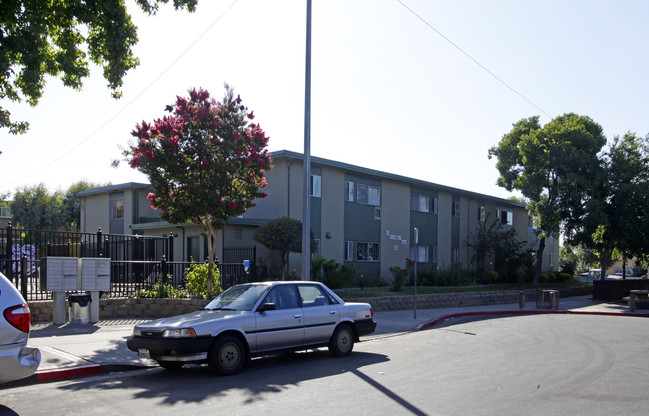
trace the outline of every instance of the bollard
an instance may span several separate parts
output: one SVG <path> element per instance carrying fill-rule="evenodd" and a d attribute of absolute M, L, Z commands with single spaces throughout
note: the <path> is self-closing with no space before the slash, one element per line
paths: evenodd
<path fill-rule="evenodd" d="M 525 293 L 523 291 L 519 291 L 519 308 L 524 310 L 526 301 L 525 297 Z"/>
<path fill-rule="evenodd" d="M 552 291 L 551 290 L 550 295 L 549 304 L 550 302 L 549 308 L 554 310 L 558 309 L 559 299 L 559 292 L 557 291 Z"/>
<path fill-rule="evenodd" d="M 636 305 L 637 295 L 635 294 L 631 294 L 628 301 L 629 307 L 630 312 L 634 312 L 636 309 Z"/>

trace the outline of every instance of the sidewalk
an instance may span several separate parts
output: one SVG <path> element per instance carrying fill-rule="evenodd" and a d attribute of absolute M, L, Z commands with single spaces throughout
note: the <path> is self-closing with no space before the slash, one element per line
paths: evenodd
<path fill-rule="evenodd" d="M 101 321 L 95 324 L 72 324 L 56 325 L 48 323 L 32 324 L 29 345 L 40 348 L 42 359 L 38 371 L 33 376 L 0 386 L 4 388 L 41 382 L 144 368 L 156 366 L 154 361 L 139 358 L 136 354 L 126 348 L 125 339 L 132 334 L 133 325 L 147 320 L 127 319 Z M 520 309 L 518 304 L 513 304 L 416 310 L 416 318 L 414 310 L 384 311 L 375 313 L 378 330 L 363 339 L 373 339 L 433 327 L 444 323 L 448 324 L 458 319 L 479 316 L 491 316 L 542 313 L 579 313 L 592 314 L 649 316 L 648 311 L 642 310 L 631 313 L 625 304 L 594 302 L 589 295 L 559 299 L 559 310 L 537 309 L 534 302 L 527 302 L 525 309 Z"/>

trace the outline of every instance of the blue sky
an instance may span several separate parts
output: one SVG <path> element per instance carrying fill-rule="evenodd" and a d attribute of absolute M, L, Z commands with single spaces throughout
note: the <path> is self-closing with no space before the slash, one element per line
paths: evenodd
<path fill-rule="evenodd" d="M 486 152 L 520 119 L 539 114 L 543 124 L 568 111 L 588 116 L 601 124 L 609 140 L 628 131 L 649 134 L 649 79 L 647 75 L 649 43 L 649 1 L 547 0 L 445 0 L 313 0 L 311 155 L 505 198 L 511 194 L 495 185 L 498 173 Z M 101 183 L 148 180 L 125 163 L 115 170 L 110 165 L 130 139 L 134 124 L 163 116 L 164 107 L 192 87 L 203 87 L 220 99 L 225 81 L 232 85 L 270 137 L 269 150 L 303 151 L 305 31 L 306 0 L 200 0 L 195 15 L 165 7 L 154 18 L 142 15 L 131 0 L 128 4 L 139 30 L 140 41 L 135 51 L 142 64 L 124 77 L 123 99 L 113 100 L 97 67 L 80 92 L 65 88 L 52 78 L 38 107 L 3 103 L 16 118 L 30 121 L 31 131 L 19 137 L 0 131 L 1 193 L 42 182 L 51 190 L 64 189 L 80 179 Z"/>

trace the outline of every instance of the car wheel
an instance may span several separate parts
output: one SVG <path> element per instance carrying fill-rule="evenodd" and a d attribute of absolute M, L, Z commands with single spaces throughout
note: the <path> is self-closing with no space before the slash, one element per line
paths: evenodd
<path fill-rule="evenodd" d="M 184 365 L 184 363 L 183 362 L 173 361 L 166 361 L 158 360 L 157 363 L 163 368 L 167 370 L 174 371 L 180 370 Z"/>
<path fill-rule="evenodd" d="M 353 348 L 354 342 L 354 335 L 353 330 L 350 325 L 346 324 L 342 324 L 337 327 L 332 335 L 328 345 L 329 350 L 334 356 L 341 357 L 346 356 L 350 354 Z"/>
<path fill-rule="evenodd" d="M 210 370 L 215 373 L 221 375 L 233 375 L 242 369 L 245 363 L 246 356 L 245 349 L 242 343 L 237 337 L 230 335 L 224 335 L 217 338 L 212 347 L 208 358 L 208 362 Z"/>

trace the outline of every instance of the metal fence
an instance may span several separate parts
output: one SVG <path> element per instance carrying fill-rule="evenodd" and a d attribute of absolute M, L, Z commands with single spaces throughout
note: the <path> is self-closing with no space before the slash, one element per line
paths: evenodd
<path fill-rule="evenodd" d="M 135 295 L 139 291 L 151 290 L 162 276 L 168 276 L 168 281 L 176 288 L 184 288 L 187 269 L 191 263 L 173 261 L 173 236 L 162 237 L 104 234 L 100 230 L 96 233 L 83 233 L 13 229 L 10 224 L 6 229 L 0 229 L 0 271 L 14 283 L 27 301 L 52 299 L 52 294 L 46 290 L 41 280 L 40 269 L 40 259 L 47 256 L 70 257 L 98 257 L 111 258 L 111 290 L 102 294 L 111 297 L 126 297 Z M 224 262 L 217 263 L 220 273 L 220 286 L 224 289 L 241 282 L 267 280 L 267 268 L 255 266 L 256 247 L 249 248 L 226 248 L 223 252 Z M 250 270 L 246 273 L 242 260 L 250 260 Z"/>

